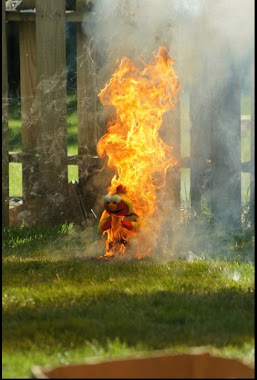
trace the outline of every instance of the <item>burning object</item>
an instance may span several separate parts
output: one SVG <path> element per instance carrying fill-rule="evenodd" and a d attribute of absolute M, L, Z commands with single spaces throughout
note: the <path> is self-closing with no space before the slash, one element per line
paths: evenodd
<path fill-rule="evenodd" d="M 129 236 L 129 235 L 134 234 L 139 227 L 138 215 L 134 213 L 132 201 L 125 194 L 127 189 L 120 185 L 116 188 L 116 193 L 112 195 L 110 193 L 104 197 L 104 211 L 102 214 L 100 221 L 98 225 L 98 232 L 101 234 L 107 232 L 108 236 L 106 247 L 106 251 L 105 255 L 99 257 L 109 258 L 124 253 Z"/>
<path fill-rule="evenodd" d="M 100 157 L 108 156 L 107 166 L 115 169 L 115 174 L 112 178 L 104 204 L 105 209 L 102 215 L 98 229 L 101 234 L 107 233 L 106 253 L 104 257 L 111 257 L 118 253 L 124 253 L 128 239 L 134 235 L 140 225 L 140 231 L 157 209 L 161 197 L 160 191 L 165 185 L 167 169 L 177 164 L 177 160 L 172 151 L 172 147 L 167 145 L 161 138 L 158 133 L 162 123 L 162 117 L 164 113 L 175 109 L 179 87 L 179 80 L 173 69 L 174 61 L 169 55 L 166 47 L 160 46 L 158 53 L 154 55 L 152 62 L 148 64 L 140 60 L 144 67 L 141 71 L 127 56 L 122 58 L 119 66 L 115 71 L 110 81 L 98 95 L 103 105 L 112 105 L 115 111 L 108 121 L 107 132 L 98 142 L 97 150 Z M 126 189 L 126 193 L 121 189 Z"/>

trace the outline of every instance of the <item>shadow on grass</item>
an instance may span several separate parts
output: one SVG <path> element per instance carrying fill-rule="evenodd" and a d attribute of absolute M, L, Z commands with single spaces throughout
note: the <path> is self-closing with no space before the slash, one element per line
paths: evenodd
<path fill-rule="evenodd" d="M 70 348 L 72 344 L 79 348 L 92 340 L 105 347 L 109 340 L 118 339 L 129 347 L 140 345 L 152 349 L 161 349 L 178 344 L 190 346 L 207 345 L 223 347 L 229 344 L 240 345 L 254 337 L 254 295 L 237 289 L 225 289 L 216 293 L 202 294 L 179 293 L 168 291 L 159 291 L 140 294 L 128 294 L 124 291 L 113 290 L 104 295 L 80 296 L 74 299 L 71 293 L 60 306 L 51 300 L 44 303 L 40 302 L 32 307 L 26 306 L 15 308 L 3 312 L 3 333 L 2 338 L 3 348 L 10 349 L 14 348 L 27 349 L 29 344 L 41 348 L 58 345 L 65 349 Z"/>

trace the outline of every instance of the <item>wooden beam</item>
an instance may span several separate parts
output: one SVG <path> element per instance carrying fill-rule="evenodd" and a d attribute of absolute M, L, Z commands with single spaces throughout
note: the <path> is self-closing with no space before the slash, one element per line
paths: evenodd
<path fill-rule="evenodd" d="M 36 6 L 36 0 L 23 0 L 21 4 L 19 5 L 18 10 L 18 11 L 23 10 L 34 9 Z"/>
<path fill-rule="evenodd" d="M 7 57 L 6 34 L 6 30 L 5 7 L 5 1 L 2 1 L 2 224 L 6 226 L 9 224 L 9 170 L 8 147 L 8 85 L 7 62 Z"/>
<path fill-rule="evenodd" d="M 81 25 L 77 25 L 77 100 L 78 110 L 77 108 L 78 116 L 78 146 L 79 154 L 96 154 L 97 139 L 96 116 L 96 103 L 97 99 L 96 88 L 96 64 L 94 40 L 93 37 L 86 36 Z M 85 4 L 85 0 L 77 0 L 77 10 L 83 9 Z"/>
<path fill-rule="evenodd" d="M 39 162 L 39 155 L 37 154 L 17 152 L 10 152 L 8 156 L 9 162 L 16 163 L 26 163 L 31 165 L 36 164 Z M 66 165 L 79 165 L 82 160 L 86 161 L 87 165 L 90 166 L 96 166 L 100 160 L 99 156 L 81 155 L 68 155 L 65 161 Z"/>
<path fill-rule="evenodd" d="M 18 10 L 16 11 L 6 12 L 6 20 L 9 22 L 35 22 L 36 20 L 36 12 L 21 12 Z M 92 18 L 94 17 L 92 13 L 83 11 L 66 11 L 65 14 L 65 18 L 66 22 L 82 23 L 83 22 L 91 22 Z"/>
<path fill-rule="evenodd" d="M 31 163 L 39 161 L 39 154 L 33 154 L 18 152 L 10 152 L 8 156 L 9 162 L 20 163 L 27 162 L 31 162 Z M 67 156 L 66 161 L 66 165 L 78 165 L 82 160 L 86 160 L 88 166 L 92 165 L 93 166 L 97 165 L 97 162 L 100 161 L 99 156 L 81 155 L 74 155 L 72 154 Z M 182 168 L 191 168 L 191 157 L 182 157 L 179 161 L 177 165 L 175 165 L 176 169 L 180 170 Z M 241 162 L 241 172 L 251 173 L 253 169 L 251 161 Z M 211 168 L 211 162 L 212 161 L 208 160 L 204 162 L 206 167 Z"/>
<path fill-rule="evenodd" d="M 201 78 L 195 80 L 194 84 L 191 89 L 190 98 L 190 175 L 190 191 L 191 205 L 198 216 L 201 212 L 201 201 L 202 197 L 206 191 L 206 186 L 208 173 L 206 161 L 210 159 L 210 111 L 207 66 L 207 61 L 205 65 L 205 70 L 202 70 L 201 74 Z"/>
<path fill-rule="evenodd" d="M 37 114 L 36 81 L 36 25 L 32 22 L 21 22 L 19 26 L 20 52 L 20 80 L 21 102 L 22 134 L 22 150 L 24 154 L 36 152 L 38 132 L 37 123 Z M 37 168 L 31 163 L 23 162 L 22 175 L 23 198 L 25 201 L 31 198 L 30 194 L 33 187 L 37 181 Z"/>
<path fill-rule="evenodd" d="M 177 109 L 168 112 L 163 115 L 163 122 L 160 131 L 160 135 L 165 143 L 173 147 L 173 153 L 178 162 L 178 164 L 168 169 L 166 180 L 166 185 L 163 190 L 164 194 L 163 202 L 164 206 L 162 225 L 163 233 L 161 236 L 160 245 L 164 244 L 163 249 L 167 249 L 167 245 L 171 249 L 175 249 L 176 239 L 176 233 L 180 223 L 180 198 L 181 184 L 180 151 L 181 137 L 180 114 L 180 98 L 175 108 Z"/>
<path fill-rule="evenodd" d="M 168 141 L 166 140 L 169 145 L 173 146 L 173 153 L 176 158 L 180 161 L 181 155 L 180 157 L 181 145 L 181 131 L 180 108 L 180 101 L 179 99 L 176 108 L 172 113 L 171 118 L 171 122 L 169 130 L 169 137 Z M 177 215 L 175 217 L 176 220 L 179 220 L 180 204 L 181 179 L 181 173 L 179 169 L 175 166 L 171 171 L 169 186 L 170 186 L 168 191 L 171 195 L 171 199 L 172 203 Z"/>
<path fill-rule="evenodd" d="M 236 229 L 241 227 L 241 105 L 240 81 L 239 80 L 240 76 L 233 62 L 225 62 L 230 66 L 229 77 L 227 72 L 220 72 L 215 81 L 215 84 L 212 89 L 211 118 L 211 151 L 212 173 L 211 196 L 211 204 L 214 220 L 221 224 L 224 229 Z"/>
<path fill-rule="evenodd" d="M 35 22 L 36 18 L 36 17 L 35 13 L 22 13 L 18 11 L 14 11 L 10 12 L 6 12 L 6 18 L 8 22 Z"/>
<path fill-rule="evenodd" d="M 94 17 L 93 13 L 87 12 L 84 11 L 86 10 L 82 10 L 80 11 L 66 11 L 65 14 L 66 18 L 66 22 L 74 22 L 78 23 L 85 22 L 92 22 L 92 18 Z"/>
<path fill-rule="evenodd" d="M 40 187 L 41 195 L 47 199 L 49 208 L 47 212 L 52 213 L 58 209 L 61 210 L 61 206 L 67 199 L 67 167 L 66 163 L 67 151 L 66 101 L 66 45 L 65 22 L 65 0 L 45 0 L 43 1 L 37 0 L 36 5 L 37 12 L 36 17 L 37 84 L 38 116 L 38 151 L 40 159 L 39 163 L 40 179 L 41 180 Z"/>
<path fill-rule="evenodd" d="M 255 153 L 255 97 L 253 92 L 251 99 L 251 173 L 250 182 L 250 203 L 253 211 L 254 207 L 255 197 L 255 190 L 254 186 L 255 178 L 255 159 L 254 161 Z"/>
<path fill-rule="evenodd" d="M 39 161 L 39 156 L 34 154 L 18 152 L 10 152 L 9 155 L 9 162 L 16 163 L 22 163 L 26 162 L 29 163 L 29 162 L 33 164 L 34 161 L 34 163 Z"/>
<path fill-rule="evenodd" d="M 76 36 L 77 38 L 77 104 L 78 126 L 78 151 L 79 155 L 96 155 L 97 153 L 96 149 L 98 140 L 97 131 L 97 125 L 96 110 L 97 104 L 96 81 L 96 56 L 95 43 L 93 35 L 87 36 L 83 30 L 82 24 L 78 24 Z M 92 184 L 92 179 L 93 171 L 89 169 L 87 159 L 80 161 L 79 170 L 79 183 L 81 191 L 87 198 L 87 211 L 90 212 L 90 208 L 92 208 L 95 202 L 95 190 Z M 76 11 L 81 12 L 85 6 L 85 0 L 76 0 Z"/>

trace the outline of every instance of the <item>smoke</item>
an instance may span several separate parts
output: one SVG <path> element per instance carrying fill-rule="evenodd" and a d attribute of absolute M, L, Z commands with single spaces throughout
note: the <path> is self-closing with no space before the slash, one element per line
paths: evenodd
<path fill-rule="evenodd" d="M 157 0 L 98 0 L 90 13 L 85 14 L 85 21 L 83 25 L 84 32 L 94 44 L 96 50 L 97 82 L 97 92 L 101 90 L 110 79 L 121 58 L 126 56 L 140 66 L 140 59 L 148 63 L 152 58 L 153 52 L 157 52 L 160 45 L 165 45 L 169 47 L 169 53 L 175 61 L 174 69 L 180 79 L 182 96 L 200 83 L 204 88 L 203 92 L 198 91 L 199 105 L 198 111 L 202 113 L 206 100 L 206 94 L 213 91 L 212 103 L 219 97 L 219 91 L 227 88 L 233 91 L 233 87 L 240 80 L 241 90 L 251 95 L 254 81 L 254 0 Z M 213 245 L 210 240 L 206 241 L 207 234 L 218 235 L 220 231 L 207 228 L 205 223 L 199 222 L 195 216 L 194 210 L 190 210 L 190 219 L 195 222 L 185 229 L 177 229 L 172 238 L 162 238 L 169 236 L 170 226 L 169 217 L 173 210 L 168 210 L 163 219 L 158 234 L 154 234 L 155 247 L 161 241 L 167 245 L 162 247 L 163 251 L 170 251 L 170 258 L 175 254 L 185 256 L 187 252 L 192 252 L 202 257 L 202 251 L 209 252 L 214 249 L 219 251 L 219 245 Z M 225 108 L 224 117 L 218 125 L 217 144 L 221 143 L 223 149 L 226 153 L 229 161 L 233 162 L 235 154 L 234 146 L 226 143 L 233 140 L 234 134 Z M 98 123 L 104 123 L 107 117 L 106 107 L 99 105 Z M 224 192 L 220 183 L 220 192 L 216 187 L 217 200 Z M 223 183 L 227 190 L 235 182 L 233 177 L 230 183 Z M 211 197 L 211 189 L 205 197 Z M 207 75 L 209 83 L 204 83 Z M 105 131 L 105 125 L 99 129 Z"/>
<path fill-rule="evenodd" d="M 124 55 L 131 59 L 136 60 L 140 57 L 147 61 L 151 59 L 153 51 L 157 51 L 161 43 L 170 47 L 170 53 L 176 62 L 176 68 L 182 82 L 185 86 L 191 83 L 201 72 L 204 59 L 214 60 L 215 65 L 219 65 L 223 75 L 228 56 L 243 65 L 249 84 L 253 74 L 254 13 L 254 0 L 220 0 L 214 2 L 210 0 L 147 0 L 103 0 L 95 2 L 91 20 L 87 14 L 83 27 L 85 34 L 94 38 L 99 57 L 100 70 L 99 75 L 104 82 L 109 79 L 115 67 L 115 63 Z"/>

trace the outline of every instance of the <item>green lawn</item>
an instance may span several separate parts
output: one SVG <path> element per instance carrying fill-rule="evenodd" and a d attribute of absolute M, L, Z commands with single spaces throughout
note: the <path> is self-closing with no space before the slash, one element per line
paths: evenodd
<path fill-rule="evenodd" d="M 171 259 L 160 261 L 155 258 L 106 261 L 98 260 L 95 253 L 88 256 L 89 249 L 99 239 L 96 230 L 96 225 L 93 223 L 83 230 L 71 225 L 66 225 L 49 228 L 36 227 L 30 228 L 5 228 L 3 232 L 2 303 L 3 323 L 2 348 L 2 378 L 29 378 L 31 365 L 53 365 L 80 362 L 94 358 L 114 358 L 162 350 L 172 353 L 189 351 L 195 346 L 205 346 L 213 353 L 224 356 L 244 359 L 253 364 L 254 360 L 254 265 L 245 261 L 243 245 L 226 245 L 231 257 L 227 261 L 219 255 L 219 251 L 214 249 L 212 258 L 190 262 L 179 259 Z"/>

